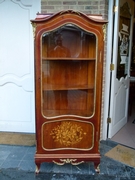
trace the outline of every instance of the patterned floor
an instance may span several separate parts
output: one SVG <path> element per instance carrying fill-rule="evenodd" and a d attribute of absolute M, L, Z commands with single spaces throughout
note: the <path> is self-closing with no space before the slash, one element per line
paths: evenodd
<path fill-rule="evenodd" d="M 107 152 L 118 144 L 118 143 L 108 140 L 106 141 L 101 141 L 100 146 L 101 159 L 100 168 L 100 173 L 95 172 L 94 166 L 92 162 L 81 164 L 77 166 L 73 166 L 70 164 L 68 164 L 61 166 L 51 163 L 44 163 L 41 165 L 40 172 L 37 176 L 35 173 L 35 166 L 34 162 L 35 146 L 27 147 L 29 146 L 20 146 L 4 145 L 0 145 L 0 180 L 55 180 L 134 180 L 135 178 L 135 168 L 133 168 L 113 160 L 103 155 Z"/>

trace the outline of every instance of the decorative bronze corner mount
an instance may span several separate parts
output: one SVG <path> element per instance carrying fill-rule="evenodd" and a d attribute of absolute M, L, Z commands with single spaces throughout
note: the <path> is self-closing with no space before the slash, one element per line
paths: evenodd
<path fill-rule="evenodd" d="M 30 23 L 32 24 L 33 30 L 33 38 L 35 39 L 36 26 L 36 23 L 32 23 L 34 22 Z"/>
<path fill-rule="evenodd" d="M 105 42 L 107 31 L 107 25 L 105 23 L 102 27 L 104 35 L 104 39 L 103 39 Z"/>

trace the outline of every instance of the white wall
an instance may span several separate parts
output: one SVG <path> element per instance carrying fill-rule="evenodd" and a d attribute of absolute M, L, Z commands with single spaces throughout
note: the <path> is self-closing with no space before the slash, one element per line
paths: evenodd
<path fill-rule="evenodd" d="M 31 133 L 35 132 L 35 124 L 34 89 L 34 46 L 33 48 L 34 43 L 32 26 L 29 19 L 33 19 L 36 17 L 36 13 L 40 11 L 40 4 L 41 4 L 40 0 L 0 0 L 0 131 L 23 132 L 27 132 Z"/>

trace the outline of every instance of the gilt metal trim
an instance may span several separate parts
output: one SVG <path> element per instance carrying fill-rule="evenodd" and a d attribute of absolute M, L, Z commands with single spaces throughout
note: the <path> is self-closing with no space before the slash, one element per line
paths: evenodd
<path fill-rule="evenodd" d="M 31 23 L 33 28 L 33 38 L 35 39 L 36 26 L 36 23 Z"/>
<path fill-rule="evenodd" d="M 74 13 L 80 16 L 81 15 L 79 11 L 69 10 L 63 10 L 65 11 L 61 11 L 60 14 L 69 13 Z"/>
<path fill-rule="evenodd" d="M 36 166 L 35 173 L 38 174 L 39 173 L 39 169 L 37 165 Z"/>
<path fill-rule="evenodd" d="M 105 23 L 102 27 L 104 36 L 103 40 L 105 41 L 107 32 L 107 25 Z"/>
<path fill-rule="evenodd" d="M 114 6 L 114 10 L 112 11 L 117 12 L 118 12 L 118 6 Z"/>
<path fill-rule="evenodd" d="M 76 159 L 60 159 L 60 162 L 57 162 L 53 160 L 54 163 L 58 165 L 70 164 L 74 165 L 78 165 L 84 163 L 84 161 L 76 162 L 74 162 L 78 160 Z"/>
<path fill-rule="evenodd" d="M 94 135 L 95 129 L 93 123 L 85 121 L 76 120 L 72 119 L 64 119 L 62 120 L 57 120 L 46 122 L 43 123 L 41 129 L 42 144 L 42 148 L 47 151 L 53 151 L 65 149 L 70 149 L 86 151 L 87 150 L 91 150 L 94 146 Z M 58 141 L 61 145 L 62 146 L 49 147 L 45 147 L 44 140 L 44 138 L 45 126 L 49 124 L 56 123 L 56 126 L 55 126 L 52 128 L 51 129 L 48 137 L 51 137 L 52 140 L 57 143 Z M 87 133 L 81 125 L 82 124 L 76 124 L 79 123 L 88 124 L 90 127 L 92 135 L 92 142 L 89 143 L 90 147 L 85 148 L 82 146 L 80 147 L 76 146 L 76 143 L 82 143 L 80 142 L 84 140 L 82 139 L 86 137 Z M 69 124 L 68 125 L 72 130 L 71 129 L 72 133 L 74 130 L 73 137 L 71 132 L 68 136 L 69 129 L 68 131 L 68 129 L 64 131 L 63 129 L 68 122 Z M 65 122 L 65 121 L 67 122 L 64 126 L 62 124 L 62 127 L 59 125 L 57 125 L 57 123 L 61 122 L 60 124 L 66 123 Z M 75 139 L 80 137 L 79 142 Z M 81 132 L 78 133 L 78 129 L 79 131 L 81 128 Z M 65 137 L 65 141 L 64 139 Z M 64 142 L 64 146 L 63 144 Z M 71 126 L 72 125 L 74 126 Z"/>
<path fill-rule="evenodd" d="M 79 143 L 83 138 L 86 134 L 86 132 L 84 132 L 82 127 L 80 125 L 74 124 L 71 122 L 62 122 L 62 124 L 57 126 L 52 129 L 51 134 L 50 134 L 55 142 L 59 142 L 62 145 L 66 146 L 66 147 Z"/>
<path fill-rule="evenodd" d="M 95 169 L 97 173 L 100 173 L 100 164 L 99 164 L 96 169 Z"/>

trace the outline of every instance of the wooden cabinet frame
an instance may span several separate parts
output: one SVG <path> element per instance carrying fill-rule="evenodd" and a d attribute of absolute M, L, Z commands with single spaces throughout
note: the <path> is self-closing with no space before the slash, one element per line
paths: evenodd
<path fill-rule="evenodd" d="M 76 165 L 86 161 L 93 161 L 96 168 L 100 162 L 99 144 L 100 136 L 101 100 L 102 94 L 102 75 L 103 63 L 105 27 L 106 21 L 99 16 L 86 15 L 80 12 L 75 12 L 71 10 L 63 11 L 52 15 L 46 14 L 38 14 L 36 20 L 31 20 L 33 27 L 35 46 L 35 94 L 36 108 L 35 106 L 36 114 L 36 136 L 37 148 L 35 156 L 35 162 L 37 167 L 36 172 L 39 173 L 40 164 L 43 162 L 53 162 L 62 165 L 66 163 L 71 163 L 72 165 Z"/>

